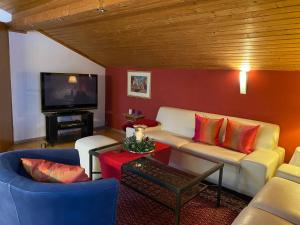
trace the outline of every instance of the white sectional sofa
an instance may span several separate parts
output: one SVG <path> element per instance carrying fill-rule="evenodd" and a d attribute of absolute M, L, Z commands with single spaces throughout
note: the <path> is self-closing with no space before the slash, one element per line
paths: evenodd
<path fill-rule="evenodd" d="M 250 203 L 238 216 L 232 224 L 233 225 L 287 225 L 300 224 L 300 184 L 292 181 L 277 177 L 273 177 L 264 187 L 253 199 Z"/>
<path fill-rule="evenodd" d="M 174 151 L 171 157 L 171 163 L 176 166 L 188 169 L 195 172 L 200 172 L 201 168 L 199 164 L 200 160 L 187 154 L 182 154 L 182 152 L 189 152 L 197 155 L 206 157 L 224 162 L 223 186 L 250 196 L 254 196 L 266 183 L 274 174 L 278 166 L 283 162 L 285 153 L 284 149 L 278 146 L 278 142 L 280 129 L 278 125 L 256 121 L 207 113 L 169 107 L 161 107 L 158 112 L 156 120 L 161 123 L 159 126 L 146 129 L 146 135 L 158 141 L 169 144 L 179 149 L 179 151 Z M 195 113 L 199 114 L 205 117 L 212 118 L 228 118 L 245 124 L 260 125 L 255 144 L 255 151 L 248 155 L 235 151 L 216 146 L 193 142 L 192 138 L 194 134 L 195 124 Z M 225 119 L 220 132 L 220 138 L 223 139 L 227 120 Z M 208 180 L 216 183 L 219 175 L 216 173 L 210 176 Z"/>

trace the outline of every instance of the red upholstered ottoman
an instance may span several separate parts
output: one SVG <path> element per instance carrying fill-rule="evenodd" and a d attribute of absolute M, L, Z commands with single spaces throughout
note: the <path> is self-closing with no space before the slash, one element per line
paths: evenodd
<path fill-rule="evenodd" d="M 102 178 L 111 178 L 113 177 L 120 180 L 121 176 L 121 169 L 122 165 L 130 161 L 143 157 L 149 153 L 143 154 L 133 153 L 120 149 L 119 151 L 117 150 L 106 152 L 104 153 L 99 155 L 100 164 L 101 166 Z M 150 153 L 152 156 L 158 160 L 166 164 L 168 164 L 170 157 L 171 151 L 171 147 L 168 145 L 162 143 L 156 142 L 155 144 L 156 148 L 154 152 Z"/>

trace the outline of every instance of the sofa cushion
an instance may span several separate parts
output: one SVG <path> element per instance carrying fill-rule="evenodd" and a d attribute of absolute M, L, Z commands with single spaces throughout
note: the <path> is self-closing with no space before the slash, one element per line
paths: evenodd
<path fill-rule="evenodd" d="M 187 137 L 191 139 L 193 137 L 195 129 L 195 114 L 197 114 L 207 118 L 216 119 L 221 119 L 225 117 L 220 115 L 200 112 L 171 107 L 160 107 L 156 119 L 161 125 L 162 130 L 169 131 L 181 136 Z M 221 140 L 223 136 L 223 132 L 221 133 L 220 131 L 220 137 L 219 135 L 220 140 Z M 225 123 L 224 123 L 221 129 L 222 130 L 226 129 L 225 128 Z"/>
<path fill-rule="evenodd" d="M 250 206 L 258 208 L 273 214 L 295 224 L 300 224 L 300 184 L 291 181 L 276 177 L 273 177 L 255 197 L 251 202 Z"/>
<path fill-rule="evenodd" d="M 147 136 L 154 139 L 154 140 L 159 141 L 163 143 L 168 144 L 175 147 L 179 148 L 179 147 L 192 141 L 192 140 L 187 138 L 178 136 L 173 134 L 173 133 L 166 131 L 158 130 L 154 130 L 156 131 L 152 131 L 146 132 L 146 136 Z"/>
<path fill-rule="evenodd" d="M 246 155 L 246 154 L 239 152 L 234 151 L 223 148 L 224 147 L 210 145 L 199 143 L 189 143 L 184 145 L 179 148 L 183 151 L 189 152 L 197 155 L 220 161 L 237 166 L 241 165 L 240 164 L 240 162 Z"/>
<path fill-rule="evenodd" d="M 250 154 L 255 149 L 253 149 L 259 125 L 255 126 L 251 125 L 247 125 L 227 119 L 227 124 L 225 136 L 225 139 L 223 143 L 223 147 L 239 151 L 246 154 Z"/>
<path fill-rule="evenodd" d="M 220 145 L 219 135 L 221 126 L 222 126 L 224 118 L 220 119 L 212 119 L 200 116 L 200 115 L 195 114 L 195 131 L 194 135 L 193 140 L 197 142 L 200 142 L 212 145 Z"/>
<path fill-rule="evenodd" d="M 276 225 L 291 225 L 293 224 L 277 216 L 263 210 L 258 209 L 253 207 L 246 207 L 238 216 L 231 225 L 251 225 L 255 224 Z"/>

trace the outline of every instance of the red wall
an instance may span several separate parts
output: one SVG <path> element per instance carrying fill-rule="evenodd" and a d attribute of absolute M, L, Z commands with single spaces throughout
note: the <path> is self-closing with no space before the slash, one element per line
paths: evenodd
<path fill-rule="evenodd" d="M 240 117 L 246 118 L 279 124 L 281 128 L 280 141 L 280 145 L 286 148 L 286 160 L 289 160 L 296 146 L 300 145 L 300 72 L 260 71 L 250 71 L 248 78 L 248 88 L 246 96 L 239 93 L 239 71 L 214 71 L 198 70 L 144 69 L 152 72 L 152 92 L 151 99 L 145 99 L 130 97 L 127 96 L 127 70 L 140 70 L 142 69 L 124 68 L 108 68 L 106 82 L 106 118 L 108 126 L 119 129 L 124 122 L 123 113 L 128 112 L 128 108 L 140 109 L 149 118 L 155 118 L 157 111 L 160 106 L 171 106 L 201 111 Z"/>

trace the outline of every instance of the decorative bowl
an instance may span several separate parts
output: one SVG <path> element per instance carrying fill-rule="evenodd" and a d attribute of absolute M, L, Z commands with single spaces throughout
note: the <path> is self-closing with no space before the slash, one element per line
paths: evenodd
<path fill-rule="evenodd" d="M 149 153 L 155 151 L 155 144 L 153 140 L 147 137 L 143 137 L 141 141 L 137 141 L 135 136 L 132 136 L 125 139 L 124 140 L 122 144 L 124 150 L 134 153 L 142 154 Z"/>

